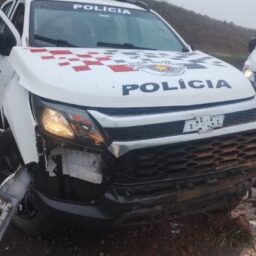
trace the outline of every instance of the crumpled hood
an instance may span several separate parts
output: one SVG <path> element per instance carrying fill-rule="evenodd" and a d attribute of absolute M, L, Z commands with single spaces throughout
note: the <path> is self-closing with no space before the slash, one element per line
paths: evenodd
<path fill-rule="evenodd" d="M 115 108 L 136 107 L 183 106 L 225 102 L 253 97 L 255 92 L 250 82 L 236 69 L 230 65 L 199 51 L 186 53 L 164 52 L 140 50 L 95 49 L 68 48 L 29 48 L 15 47 L 11 53 L 10 60 L 20 79 L 20 84 L 36 95 L 53 100 L 79 105 L 93 107 L 111 107 Z"/>

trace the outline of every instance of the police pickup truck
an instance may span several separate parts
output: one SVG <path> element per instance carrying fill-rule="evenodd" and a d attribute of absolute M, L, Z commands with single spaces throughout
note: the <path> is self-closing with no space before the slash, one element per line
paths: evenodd
<path fill-rule="evenodd" d="M 2 184 L 0 188 L 0 228 L 2 236 L 11 220 L 21 229 L 30 234 L 47 234 L 57 225 L 61 227 L 76 222 L 101 228 L 137 224 L 156 221 L 182 215 L 221 209 L 232 209 L 254 184 L 256 179 L 256 110 L 255 87 L 244 74 L 228 64 L 199 51 L 194 51 L 167 22 L 145 4 L 137 1 L 99 0 L 9 0 L 3 4 L 0 14 L 0 77 L 1 133 L 0 143 Z"/>

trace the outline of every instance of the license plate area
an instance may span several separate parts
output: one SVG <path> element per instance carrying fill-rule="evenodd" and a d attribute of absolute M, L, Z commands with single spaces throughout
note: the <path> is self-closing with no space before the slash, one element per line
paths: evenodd
<path fill-rule="evenodd" d="M 195 117 L 194 119 L 185 121 L 185 125 L 184 128 L 183 133 L 193 133 L 191 132 L 205 133 L 213 130 L 219 128 L 223 127 L 225 115 L 212 116 L 208 115 L 207 116 Z"/>

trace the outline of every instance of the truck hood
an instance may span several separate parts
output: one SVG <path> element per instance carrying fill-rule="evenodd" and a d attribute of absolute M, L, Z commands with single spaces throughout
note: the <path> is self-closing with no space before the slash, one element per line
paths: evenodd
<path fill-rule="evenodd" d="M 140 107 L 179 106 L 186 106 L 226 102 L 250 98 L 255 96 L 255 92 L 250 82 L 244 77 L 242 73 L 230 65 L 204 53 L 198 51 L 185 53 L 138 50 L 99 49 L 63 48 L 31 48 L 15 47 L 10 56 L 10 61 L 19 77 L 19 83 L 33 93 L 42 97 L 57 101 L 84 106 L 117 108 Z"/>

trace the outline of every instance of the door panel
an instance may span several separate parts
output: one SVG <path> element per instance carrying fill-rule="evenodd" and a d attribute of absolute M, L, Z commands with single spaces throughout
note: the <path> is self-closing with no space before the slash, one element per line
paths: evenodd
<path fill-rule="evenodd" d="M 10 63 L 9 62 L 9 55 L 11 51 L 14 46 L 20 45 L 20 37 L 18 32 L 11 22 L 3 12 L 4 11 L 0 10 L 0 94 L 2 94 L 4 90 L 5 85 L 7 85 L 11 78 L 14 72 Z"/>
<path fill-rule="evenodd" d="M 21 41 L 19 33 L 15 27 L 12 23 L 4 13 L 1 9 L 0 11 L 0 36 L 5 36 L 9 34 L 10 35 L 14 38 L 15 42 L 15 45 L 20 45 L 21 43 Z M 0 39 L 1 40 L 1 37 Z M 0 42 L 1 44 L 1 41 Z"/>

